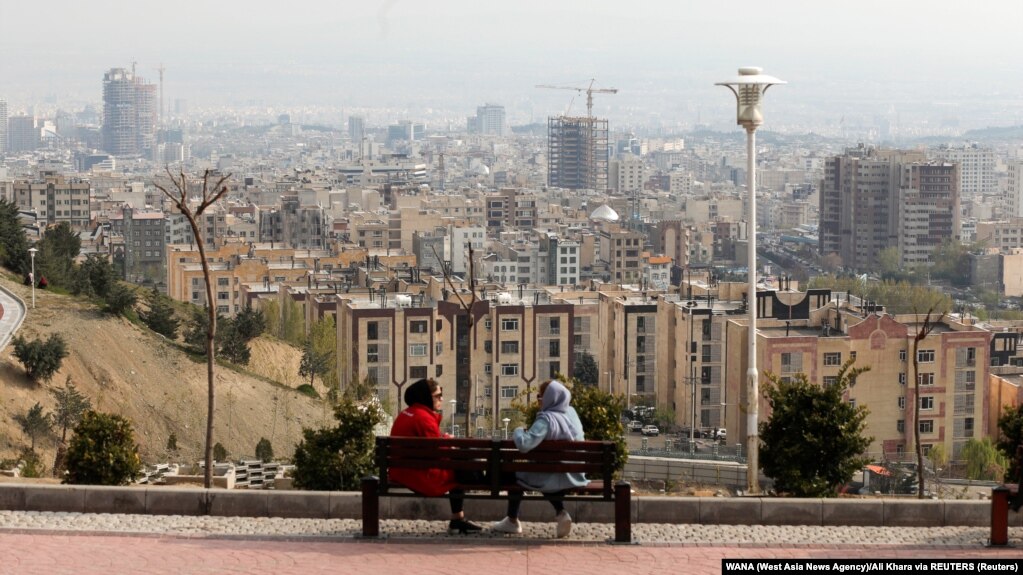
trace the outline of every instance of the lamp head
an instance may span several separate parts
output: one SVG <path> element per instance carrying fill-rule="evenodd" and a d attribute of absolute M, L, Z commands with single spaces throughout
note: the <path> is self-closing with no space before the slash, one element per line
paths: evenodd
<path fill-rule="evenodd" d="M 737 124 L 749 129 L 754 129 L 763 123 L 761 105 L 765 92 L 770 86 L 788 83 L 775 77 L 762 74 L 762 69 L 758 67 L 743 67 L 738 69 L 739 75 L 732 79 L 714 84 L 727 87 L 735 94 L 737 102 Z"/>

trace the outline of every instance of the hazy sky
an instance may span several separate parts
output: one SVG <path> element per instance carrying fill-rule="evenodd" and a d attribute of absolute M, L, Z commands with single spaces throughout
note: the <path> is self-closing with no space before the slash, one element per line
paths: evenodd
<path fill-rule="evenodd" d="M 168 2 L 105 0 L 55 0 L 45 3 L 3 0 L 0 8 L 0 93 L 14 108 L 45 100 L 55 105 L 100 101 L 103 71 L 137 62 L 138 73 L 156 82 L 159 63 L 166 67 L 166 99 L 185 98 L 190 105 L 249 104 L 300 111 L 302 105 L 389 108 L 416 116 L 442 109 L 468 115 L 486 101 L 504 104 L 513 120 L 541 119 L 550 113 L 585 111 L 584 97 L 573 99 L 573 92 L 536 89 L 535 84 L 584 85 L 594 77 L 598 86 L 619 88 L 620 94 L 596 96 L 595 112 L 618 122 L 707 123 L 724 126 L 735 114 L 730 94 L 712 82 L 733 76 L 740 65 L 758 65 L 791 83 L 772 92 L 767 122 L 799 124 L 805 116 L 824 121 L 875 115 L 912 118 L 924 107 L 951 121 L 981 115 L 974 123 L 1004 125 L 1023 123 L 1018 34 L 1023 5 L 1019 0 L 950 1 L 861 0 L 854 2 L 763 0 L 626 2 L 602 0 L 488 2 L 484 0 L 360 1 L 179 0 Z M 1004 106 L 1005 112 L 977 112 Z"/>

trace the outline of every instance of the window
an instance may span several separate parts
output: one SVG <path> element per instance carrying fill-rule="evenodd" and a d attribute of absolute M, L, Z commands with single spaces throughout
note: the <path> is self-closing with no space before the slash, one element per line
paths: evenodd
<path fill-rule="evenodd" d="M 705 343 L 702 347 L 701 361 L 706 362 L 712 362 L 712 356 L 711 345 Z"/>
<path fill-rule="evenodd" d="M 899 419 L 901 420 L 897 420 L 897 430 L 900 434 L 905 432 L 905 420 Z"/>
<path fill-rule="evenodd" d="M 976 371 L 966 371 L 964 374 L 966 388 L 970 390 L 974 389 L 976 378 Z"/>
<path fill-rule="evenodd" d="M 837 376 L 824 376 L 822 379 L 823 386 L 826 388 L 837 384 L 837 380 L 838 380 Z"/>
<path fill-rule="evenodd" d="M 906 397 L 902 396 L 898 398 L 898 405 L 899 409 L 905 409 Z"/>
<path fill-rule="evenodd" d="M 712 320 L 708 319 L 703 319 L 701 325 L 701 339 L 711 339 L 711 332 Z"/>
<path fill-rule="evenodd" d="M 519 329 L 519 318 L 501 318 L 501 331 L 513 331 Z"/>
<path fill-rule="evenodd" d="M 968 347 L 970 348 L 966 348 L 966 366 L 975 366 L 976 362 L 976 348 L 972 347 Z"/>
<path fill-rule="evenodd" d="M 484 320 L 484 325 L 485 329 L 490 330 L 492 327 L 492 321 L 490 317 L 486 317 Z"/>
<path fill-rule="evenodd" d="M 409 356 L 414 357 L 423 357 L 427 355 L 427 344 L 418 343 L 414 344 L 409 344 Z"/>
<path fill-rule="evenodd" d="M 435 377 L 439 377 L 442 376 L 443 372 L 443 365 L 438 363 L 435 367 Z"/>
<path fill-rule="evenodd" d="M 217 281 L 217 285 L 220 286 L 228 286 L 229 284 L 229 278 L 218 278 Z"/>
<path fill-rule="evenodd" d="M 428 321 L 422 320 L 418 320 L 414 321 L 411 321 L 409 325 L 409 329 L 411 333 L 423 334 L 427 333 L 428 327 Z"/>
<path fill-rule="evenodd" d="M 907 379 L 907 374 L 903 373 L 900 373 L 898 379 L 899 385 L 906 385 Z"/>
<path fill-rule="evenodd" d="M 970 417 L 964 419 L 964 435 L 967 437 L 972 437 L 974 428 L 974 418 Z"/>
<path fill-rule="evenodd" d="M 553 317 L 549 319 L 550 334 L 556 335 L 560 334 L 560 319 L 562 318 L 557 317 Z"/>
<path fill-rule="evenodd" d="M 636 321 L 637 332 L 646 332 L 646 326 L 645 317 L 639 316 Z"/>
<path fill-rule="evenodd" d="M 367 363 L 378 363 L 379 361 L 378 344 L 367 344 Z"/>
<path fill-rule="evenodd" d="M 856 360 L 857 356 L 857 352 L 855 351 L 850 351 L 850 352 L 849 356 L 851 360 Z"/>
<path fill-rule="evenodd" d="M 367 322 L 367 340 L 375 340 L 379 339 L 378 322 Z"/>
<path fill-rule="evenodd" d="M 502 341 L 501 344 L 501 354 L 517 354 L 519 351 L 519 341 Z"/>
<path fill-rule="evenodd" d="M 783 371 L 789 371 L 792 366 L 792 353 L 786 353 L 780 353 L 780 361 Z"/>
<path fill-rule="evenodd" d="M 550 364 L 548 377 L 555 378 L 561 371 L 560 362 L 551 362 Z"/>
<path fill-rule="evenodd" d="M 560 357 L 560 340 L 551 340 L 549 343 L 549 357 Z"/>
<path fill-rule="evenodd" d="M 427 376 L 427 366 L 411 366 L 409 369 L 409 374 L 410 378 L 415 379 L 425 379 Z"/>
<path fill-rule="evenodd" d="M 517 386 L 501 386 L 501 399 L 514 399 L 517 394 Z"/>
<path fill-rule="evenodd" d="M 930 396 L 925 396 L 920 398 L 920 410 L 933 410 L 934 406 L 934 397 Z"/>
<path fill-rule="evenodd" d="M 934 432 L 934 424 L 933 420 L 921 420 L 919 423 L 919 429 L 920 433 L 925 433 L 929 434 Z"/>
<path fill-rule="evenodd" d="M 518 364 L 501 364 L 501 376 L 516 376 L 519 372 L 519 368 Z"/>
<path fill-rule="evenodd" d="M 841 366 L 841 353 L 837 352 L 830 352 L 828 353 L 824 353 L 824 366 Z"/>
<path fill-rule="evenodd" d="M 917 358 L 918 362 L 923 363 L 933 363 L 935 360 L 935 350 L 918 350 L 917 354 Z"/>
<path fill-rule="evenodd" d="M 488 363 L 487 363 L 485 364 L 484 365 L 484 373 L 488 375 L 492 373 L 492 364 Z"/>
<path fill-rule="evenodd" d="M 906 350 L 900 350 L 899 355 L 899 357 L 900 361 L 905 362 L 907 358 L 907 354 Z"/>
<path fill-rule="evenodd" d="M 438 341 L 435 345 L 435 355 L 438 356 L 442 354 L 443 348 L 443 343 Z"/>
<path fill-rule="evenodd" d="M 921 373 L 918 378 L 920 385 L 934 385 L 934 373 Z"/>
<path fill-rule="evenodd" d="M 218 292 L 217 297 L 218 300 L 226 300 L 230 299 L 230 295 L 229 292 Z"/>
<path fill-rule="evenodd" d="M 493 342 L 488 340 L 484 342 L 484 349 L 485 353 L 492 353 L 493 349 Z"/>

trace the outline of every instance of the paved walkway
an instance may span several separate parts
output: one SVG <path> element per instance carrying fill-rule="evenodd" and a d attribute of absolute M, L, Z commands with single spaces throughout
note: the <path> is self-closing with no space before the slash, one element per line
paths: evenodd
<path fill-rule="evenodd" d="M 661 525 L 642 524 L 633 526 L 638 545 L 610 545 L 611 525 L 578 524 L 569 540 L 553 540 L 550 524 L 528 523 L 524 536 L 507 536 L 488 533 L 471 536 L 446 536 L 444 521 L 382 521 L 381 530 L 388 536 L 378 541 L 360 540 L 358 520 L 105 515 L 0 511 L 0 574 L 101 574 L 260 573 L 287 574 L 344 573 L 431 574 L 436 573 L 500 575 L 536 573 L 560 575 L 610 573 L 633 575 L 654 574 L 720 574 L 722 559 L 909 559 L 950 560 L 1015 559 L 1023 569 L 1023 528 L 1012 528 L 1009 541 L 1018 547 L 992 549 L 984 547 L 988 529 L 972 527 L 918 528 L 890 528 Z"/>
<path fill-rule="evenodd" d="M 4 348 L 20 326 L 24 319 L 26 312 L 25 305 L 4 287 L 0 286 L 0 351 Z"/>

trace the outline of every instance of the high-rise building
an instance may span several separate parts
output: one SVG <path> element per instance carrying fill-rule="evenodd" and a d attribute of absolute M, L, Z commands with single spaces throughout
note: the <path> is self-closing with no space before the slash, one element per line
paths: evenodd
<path fill-rule="evenodd" d="M 350 116 L 348 120 L 348 132 L 351 141 L 357 143 L 362 141 L 365 136 L 365 122 L 364 118 L 357 116 Z"/>
<path fill-rule="evenodd" d="M 839 255 L 842 265 L 859 270 L 877 269 L 880 253 L 889 248 L 896 248 L 900 266 L 928 265 L 931 254 L 943 241 L 960 238 L 960 199 L 958 165 L 944 162 L 928 162 L 921 152 L 887 150 L 859 147 L 827 160 L 820 198 L 819 248 L 822 256 Z"/>
<path fill-rule="evenodd" d="M 8 139 L 8 114 L 7 103 L 5 99 L 0 98 L 0 155 L 3 155 L 7 151 Z"/>
<path fill-rule="evenodd" d="M 505 117 L 505 110 L 504 106 L 489 103 L 477 108 L 476 116 L 468 118 L 468 132 L 483 135 L 504 136 L 506 132 Z"/>
<path fill-rule="evenodd" d="M 975 144 L 961 146 L 941 146 L 931 156 L 935 159 L 959 165 L 961 192 L 963 198 L 970 198 L 986 194 L 997 193 L 996 162 L 994 149 L 981 147 Z"/>
<path fill-rule="evenodd" d="M 603 191 L 607 189 L 608 181 L 608 120 L 590 117 L 572 117 L 560 116 L 549 118 L 548 135 L 548 186 L 572 189 L 591 189 Z"/>
<path fill-rule="evenodd" d="M 15 153 L 36 150 L 40 144 L 40 136 L 35 117 L 31 115 L 19 115 L 8 118 L 8 152 Z"/>
<path fill-rule="evenodd" d="M 102 133 L 104 149 L 115 156 L 139 156 L 152 157 L 155 149 L 158 111 L 156 103 L 156 85 L 147 83 L 131 71 L 121 68 L 110 69 L 104 76 L 103 85 L 104 108 Z"/>

